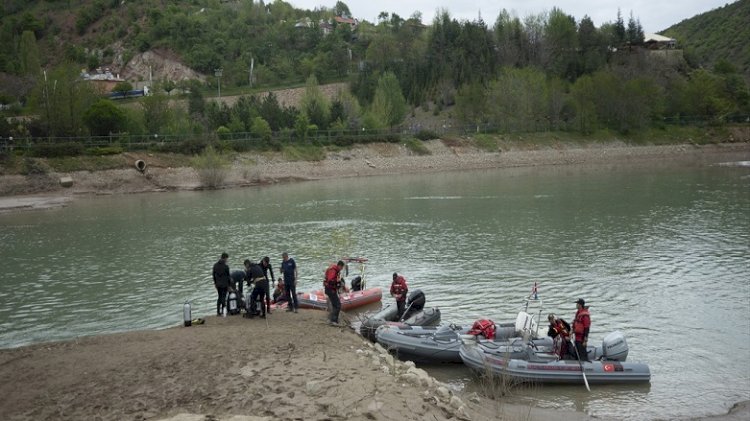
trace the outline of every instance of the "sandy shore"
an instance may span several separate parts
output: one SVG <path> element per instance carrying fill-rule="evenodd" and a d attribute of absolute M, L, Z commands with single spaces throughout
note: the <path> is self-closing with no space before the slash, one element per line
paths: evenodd
<path fill-rule="evenodd" d="M 511 421 L 590 420 L 585 414 L 512 405 L 475 394 L 460 395 L 409 362 L 399 362 L 378 346 L 365 341 L 346 326 L 333 327 L 324 322 L 325 313 L 318 310 L 301 310 L 296 314 L 277 310 L 266 319 L 247 319 L 237 316 L 207 318 L 205 324 L 154 331 L 139 331 L 82 338 L 76 340 L 0 350 L 0 417 L 4 420 L 159 420 L 180 421 L 347 420 L 505 420 Z M 748 420 L 750 405 L 745 402 L 738 405 L 727 415 L 705 419 L 719 421 Z"/>
<path fill-rule="evenodd" d="M 248 154 L 238 155 L 228 171 L 223 187 L 227 188 L 308 180 L 477 169 L 564 165 L 704 165 L 728 161 L 750 161 L 750 143 L 744 142 L 700 146 L 686 145 L 644 146 L 628 146 L 616 143 L 528 150 L 510 149 L 497 152 L 486 152 L 470 146 L 449 146 L 438 140 L 425 142 L 430 155 L 416 155 L 404 146 L 397 144 L 379 144 L 359 145 L 345 151 L 328 153 L 327 159 L 320 161 L 287 161 L 277 154 L 254 155 Z M 159 157 L 145 153 L 129 153 L 127 157 L 132 160 L 144 160 L 147 164 L 146 171 L 142 173 L 133 168 L 92 172 L 54 173 L 38 176 L 0 175 L 0 212 L 41 209 L 66 205 L 74 197 L 84 195 L 101 195 L 202 189 L 200 176 L 194 169 L 186 167 L 172 168 L 160 164 Z M 63 188 L 58 181 L 65 177 L 71 178 L 72 186 Z"/>
<path fill-rule="evenodd" d="M 324 311 L 302 310 L 297 314 L 279 311 L 270 315 L 268 321 L 237 316 L 207 318 L 204 325 L 98 336 L 71 341 L 0 350 L 0 412 L 3 420 L 233 420 L 449 420 L 550 420 L 551 411 L 508 405 L 474 395 L 460 397 L 409 362 L 398 362 L 379 347 L 366 342 L 347 327 L 333 327 L 324 322 Z M 584 414 L 568 413 L 565 420 L 587 420 Z"/>

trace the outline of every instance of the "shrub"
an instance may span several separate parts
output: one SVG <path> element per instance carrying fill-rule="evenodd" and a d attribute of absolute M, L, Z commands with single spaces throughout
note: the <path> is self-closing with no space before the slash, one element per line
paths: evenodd
<path fill-rule="evenodd" d="M 405 139 L 404 144 L 408 149 L 417 155 L 430 155 L 431 153 L 427 147 L 426 147 L 422 141 L 414 138 L 409 138 Z"/>
<path fill-rule="evenodd" d="M 65 142 L 63 143 L 56 143 L 36 144 L 31 147 L 28 154 L 33 157 L 53 157 L 76 156 L 82 155 L 84 152 L 83 144 L 71 142 Z"/>
<path fill-rule="evenodd" d="M 475 142 L 477 147 L 481 149 L 489 152 L 493 152 L 497 151 L 498 147 L 496 139 L 493 136 L 483 135 L 480 134 L 475 137 Z"/>
<path fill-rule="evenodd" d="M 38 159 L 28 157 L 23 160 L 21 168 L 21 174 L 26 175 L 44 175 L 48 173 L 49 169 L 44 162 Z"/>
<path fill-rule="evenodd" d="M 436 133 L 430 130 L 421 129 L 415 135 L 416 138 L 423 141 L 438 139 L 439 137 Z"/>
<path fill-rule="evenodd" d="M 117 144 L 112 146 L 100 147 L 95 147 L 86 149 L 85 153 L 88 155 L 97 156 L 111 155 L 115 155 L 123 153 L 123 148 Z"/>
<path fill-rule="evenodd" d="M 228 161 L 226 156 L 217 152 L 213 147 L 209 146 L 204 150 L 202 154 L 197 156 L 192 159 L 191 163 L 198 173 L 200 181 L 204 187 L 213 189 L 222 185 L 228 174 Z"/>

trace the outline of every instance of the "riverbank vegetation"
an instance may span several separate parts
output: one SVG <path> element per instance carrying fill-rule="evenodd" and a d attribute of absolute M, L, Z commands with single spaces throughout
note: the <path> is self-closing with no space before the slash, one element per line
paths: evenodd
<path fill-rule="evenodd" d="M 685 60 L 681 51 L 645 45 L 643 28 L 632 12 L 626 21 L 619 12 L 612 22 L 597 28 L 588 16 L 578 20 L 558 8 L 522 19 L 503 10 L 490 25 L 481 19 L 460 22 L 443 9 L 429 26 L 423 24 L 418 11 L 407 19 L 383 11 L 375 23 L 353 21 L 347 4 L 339 1 L 332 9 L 299 10 L 286 3 L 197 1 L 183 7 L 146 0 L 131 2 L 93 0 L 74 5 L 43 2 L 6 2 L 0 37 L 11 49 L 0 53 L 3 117 L 0 121 L 0 145 L 5 155 L 41 158 L 98 157 L 136 150 L 197 155 L 210 146 L 219 152 L 286 151 L 292 156 L 324 156 L 320 150 L 377 141 L 406 143 L 416 153 L 425 153 L 418 140 L 474 136 L 482 149 L 494 150 L 492 139 L 512 138 L 521 143 L 542 138 L 573 138 L 582 142 L 617 136 L 637 142 L 690 141 L 701 136 L 679 137 L 687 125 L 702 130 L 748 121 L 750 114 L 750 94 L 744 75 L 747 66 L 720 59 L 707 69 Z M 79 77 L 81 66 L 90 70 L 104 64 L 128 66 L 128 57 L 156 49 L 168 50 L 193 70 L 210 76 L 187 81 L 159 78 L 149 97 L 117 103 Z M 275 93 L 247 95 L 228 101 L 209 97 L 224 84 L 234 89 L 280 86 L 306 80 L 304 93 L 295 105 L 283 105 Z M 345 80 L 349 88 L 324 96 L 320 83 Z M 52 39 L 65 39 L 63 51 L 57 51 Z M 748 9 L 748 2 L 738 2 L 733 8 Z M 68 16 L 68 26 L 57 16 Z M 126 92 L 121 83 L 113 89 Z"/>

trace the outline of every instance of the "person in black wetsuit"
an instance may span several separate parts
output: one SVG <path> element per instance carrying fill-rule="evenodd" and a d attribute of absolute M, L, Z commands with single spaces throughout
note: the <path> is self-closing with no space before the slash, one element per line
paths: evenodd
<path fill-rule="evenodd" d="M 260 314 L 262 318 L 266 318 L 266 307 L 263 302 L 264 298 L 268 295 L 268 281 L 263 272 L 262 266 L 246 259 L 245 263 L 248 280 L 248 283 L 254 284 L 254 286 L 250 298 L 250 306 L 251 310 L 249 318 L 257 314 L 256 304 L 259 299 L 261 303 L 260 310 Z"/>
<path fill-rule="evenodd" d="M 217 315 L 222 315 L 226 304 L 226 299 L 227 293 L 230 283 L 230 272 L 229 267 L 226 262 L 229 257 L 227 253 L 222 253 L 220 260 L 214 264 L 212 274 L 214 284 L 218 294 L 217 301 Z"/>
<path fill-rule="evenodd" d="M 270 285 L 275 285 L 275 279 L 272 268 L 270 263 L 270 259 L 267 255 L 261 259 L 260 264 L 267 281 L 268 281 L 268 286 L 266 289 L 266 303 L 267 313 L 270 314 L 271 312 L 271 306 Z M 270 277 L 268 276 L 270 271 Z"/>

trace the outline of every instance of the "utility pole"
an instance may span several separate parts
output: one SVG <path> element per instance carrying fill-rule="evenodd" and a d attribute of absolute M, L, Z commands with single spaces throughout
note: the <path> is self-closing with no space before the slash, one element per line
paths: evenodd
<path fill-rule="evenodd" d="M 215 75 L 217 78 L 218 94 L 218 98 L 221 99 L 221 78 L 223 70 L 222 68 L 219 68 L 215 69 Z"/>

